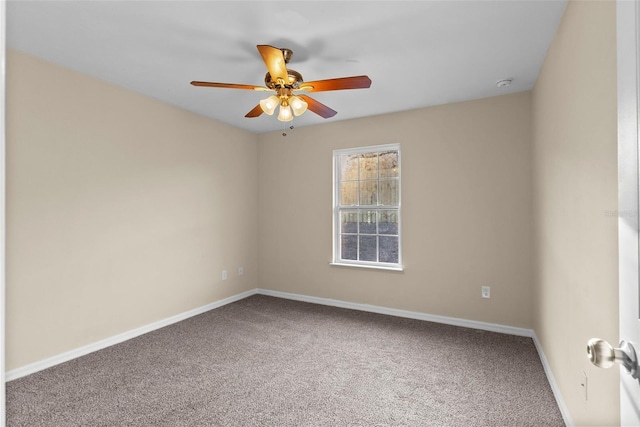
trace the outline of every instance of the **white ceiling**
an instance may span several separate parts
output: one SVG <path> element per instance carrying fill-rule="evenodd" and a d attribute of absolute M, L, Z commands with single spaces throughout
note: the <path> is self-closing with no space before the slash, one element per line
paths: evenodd
<path fill-rule="evenodd" d="M 325 120 L 309 111 L 293 121 L 296 127 L 528 90 L 532 88 L 565 7 L 565 0 L 459 1 L 322 1 L 273 2 L 261 1 L 29 1 L 9 0 L 7 4 L 7 42 L 8 46 L 177 106 L 256 133 L 282 129 L 283 125 L 275 116 L 243 117 L 267 94 L 246 90 L 194 87 L 188 83 L 194 80 L 263 85 L 266 69 L 255 46 L 260 43 L 289 48 L 295 52 L 288 66 L 302 73 L 306 81 L 365 74 L 373 81 L 370 89 L 323 92 L 310 95 L 338 112 L 337 116 Z M 509 88 L 496 88 L 496 81 L 512 77 L 513 83 Z"/>

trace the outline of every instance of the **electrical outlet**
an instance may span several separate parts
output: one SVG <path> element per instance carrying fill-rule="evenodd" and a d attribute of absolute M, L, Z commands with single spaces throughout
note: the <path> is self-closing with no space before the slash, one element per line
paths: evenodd
<path fill-rule="evenodd" d="M 481 289 L 481 294 L 482 298 L 486 298 L 486 299 L 490 298 L 490 286 L 482 286 Z"/>
<path fill-rule="evenodd" d="M 582 371 L 582 381 L 580 385 L 582 387 L 583 391 L 584 400 L 587 401 L 588 401 L 588 377 L 585 371 Z"/>
<path fill-rule="evenodd" d="M 228 271 L 224 270 L 223 269 L 221 277 L 223 281 L 224 280 L 227 280 L 227 272 Z"/>
<path fill-rule="evenodd" d="M 242 266 L 241 265 L 238 269 L 238 276 L 242 276 L 244 274 L 244 270 Z"/>

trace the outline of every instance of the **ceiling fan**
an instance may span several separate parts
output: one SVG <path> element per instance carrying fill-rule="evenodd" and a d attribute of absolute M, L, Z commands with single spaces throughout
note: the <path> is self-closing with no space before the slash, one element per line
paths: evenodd
<path fill-rule="evenodd" d="M 305 82 L 301 74 L 294 70 L 286 67 L 293 53 L 291 49 L 274 47 L 267 45 L 258 45 L 257 48 L 268 70 L 265 77 L 265 87 L 249 85 L 195 81 L 190 82 L 194 86 L 214 87 L 274 92 L 275 93 L 262 101 L 244 116 L 250 118 L 260 116 L 263 112 L 271 116 L 280 105 L 278 120 L 285 122 L 292 121 L 293 115 L 298 116 L 302 114 L 308 109 L 326 119 L 337 115 L 336 111 L 306 95 L 295 93 L 299 92 L 316 92 L 350 89 L 370 88 L 371 80 L 366 75 Z"/>

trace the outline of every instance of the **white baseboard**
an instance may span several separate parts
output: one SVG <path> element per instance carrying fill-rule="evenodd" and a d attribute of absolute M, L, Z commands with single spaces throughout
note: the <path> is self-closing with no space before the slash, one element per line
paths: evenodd
<path fill-rule="evenodd" d="M 558 405 L 567 426 L 573 426 L 568 409 L 563 399 L 541 346 L 533 330 L 529 329 L 430 314 L 338 300 L 257 288 L 206 305 L 103 340 L 6 372 L 5 377 L 6 381 L 14 380 L 122 342 L 144 334 L 248 297 L 257 294 L 323 305 L 426 321 L 501 333 L 532 338 Z"/>
<path fill-rule="evenodd" d="M 258 288 L 256 293 L 264 295 L 324 305 L 388 315 L 399 317 L 408 318 L 475 329 L 483 330 L 519 336 L 533 337 L 533 330 L 529 329 L 457 318 L 390 308 L 379 306 L 349 302 L 325 298 L 289 293 Z"/>
<path fill-rule="evenodd" d="M 76 349 L 23 366 L 6 372 L 5 377 L 6 381 L 11 381 L 68 361 L 111 346 L 175 323 L 245 298 L 255 294 L 257 290 L 253 289 L 206 305 L 135 329 L 96 342 Z"/>
<path fill-rule="evenodd" d="M 567 406 L 562 397 L 560 390 L 554 377 L 551 368 L 545 355 L 542 349 L 542 347 L 534 331 L 532 338 L 537 350 L 546 375 L 561 413 L 564 421 L 567 427 L 573 427 L 574 425 Z"/>

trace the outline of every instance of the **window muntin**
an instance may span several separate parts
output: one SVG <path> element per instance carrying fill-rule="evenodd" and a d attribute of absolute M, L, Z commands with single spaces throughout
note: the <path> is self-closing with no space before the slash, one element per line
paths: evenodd
<path fill-rule="evenodd" d="M 391 268 L 401 268 L 400 237 L 400 146 L 396 144 L 334 151 L 334 263 Z"/>

